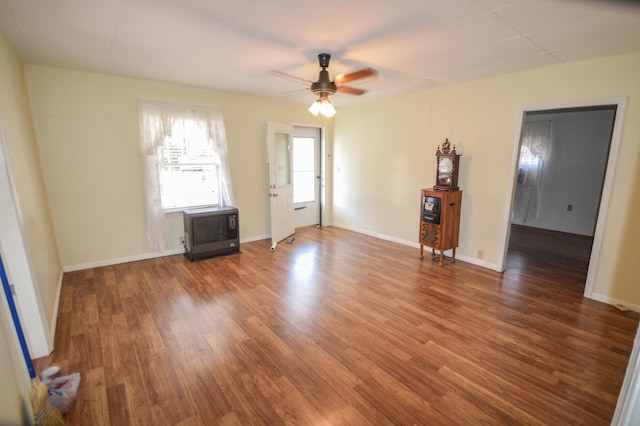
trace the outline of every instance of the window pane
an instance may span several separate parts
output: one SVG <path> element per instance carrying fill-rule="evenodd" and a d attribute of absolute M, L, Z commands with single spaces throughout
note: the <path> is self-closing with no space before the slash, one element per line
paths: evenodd
<path fill-rule="evenodd" d="M 310 171 L 314 170 L 314 138 L 293 137 L 293 144 L 294 148 L 293 150 L 294 158 L 293 162 L 294 166 L 294 171 Z"/>
<path fill-rule="evenodd" d="M 315 174 L 315 155 L 314 138 L 304 137 L 293 137 L 293 154 L 294 158 L 293 162 L 294 168 L 294 203 L 311 202 L 315 201 Z"/>
<path fill-rule="evenodd" d="M 294 172 L 294 190 L 293 199 L 294 203 L 309 202 L 315 201 L 315 171 L 302 171 L 300 172 Z"/>
<path fill-rule="evenodd" d="M 290 184 L 290 172 L 289 137 L 287 133 L 276 133 L 275 148 L 276 184 L 278 187 Z"/>
<path fill-rule="evenodd" d="M 161 193 L 163 208 L 180 208 L 205 205 L 213 205 L 218 204 L 218 188 L 219 183 L 217 166 L 213 165 L 185 166 L 175 165 L 171 165 L 166 167 L 161 173 L 160 179 Z"/>
<path fill-rule="evenodd" d="M 171 137 L 167 138 L 164 144 L 164 159 L 165 163 L 174 164 L 212 163 L 214 158 L 213 147 L 208 139 L 204 130 L 198 123 L 193 120 L 184 120 L 174 124 Z"/>

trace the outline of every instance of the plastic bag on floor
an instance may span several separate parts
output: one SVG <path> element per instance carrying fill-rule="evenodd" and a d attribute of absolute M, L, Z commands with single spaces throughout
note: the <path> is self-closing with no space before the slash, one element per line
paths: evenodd
<path fill-rule="evenodd" d="M 63 414 L 69 410 L 75 399 L 80 380 L 80 373 L 75 373 L 70 375 L 59 377 L 47 383 L 49 398 L 52 404 Z"/>

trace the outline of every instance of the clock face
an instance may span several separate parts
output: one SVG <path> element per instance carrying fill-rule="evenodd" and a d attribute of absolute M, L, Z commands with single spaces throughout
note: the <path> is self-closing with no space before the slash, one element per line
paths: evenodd
<path fill-rule="evenodd" d="M 454 149 L 451 154 L 447 153 L 442 153 L 439 149 L 436 154 L 437 158 L 436 177 L 436 182 L 433 189 L 452 191 L 458 190 L 458 177 L 459 155 L 456 154 Z"/>
<path fill-rule="evenodd" d="M 443 157 L 445 158 L 441 158 L 438 164 L 438 169 L 439 173 L 451 173 L 453 170 L 453 163 L 450 157 Z"/>

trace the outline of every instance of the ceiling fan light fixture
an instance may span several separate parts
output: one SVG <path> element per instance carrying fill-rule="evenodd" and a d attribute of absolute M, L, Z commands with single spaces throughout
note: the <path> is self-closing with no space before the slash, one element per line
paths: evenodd
<path fill-rule="evenodd" d="M 328 97 L 321 97 L 317 100 L 310 106 L 309 111 L 313 116 L 318 117 L 319 115 L 328 119 L 332 118 L 336 113 L 335 109 L 331 103 Z"/>
<path fill-rule="evenodd" d="M 320 111 L 320 100 L 316 101 L 310 106 L 308 110 L 313 116 L 317 117 Z"/>

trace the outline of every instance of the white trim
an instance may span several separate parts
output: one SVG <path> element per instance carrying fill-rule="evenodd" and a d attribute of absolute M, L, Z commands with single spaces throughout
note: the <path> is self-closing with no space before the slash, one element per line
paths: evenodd
<path fill-rule="evenodd" d="M 321 205 L 320 218 L 320 226 L 326 226 L 327 216 L 327 161 L 328 156 L 326 146 L 326 141 L 327 125 L 320 125 L 320 158 L 321 180 L 320 201 Z"/>
<path fill-rule="evenodd" d="M 502 272 L 506 269 L 507 252 L 510 235 L 510 228 L 512 212 L 513 202 L 515 196 L 517 172 L 519 160 L 520 141 L 525 118 L 525 113 L 530 109 L 520 108 L 517 113 L 516 121 L 519 126 L 515 133 L 512 154 L 512 160 L 510 170 L 510 176 L 511 176 L 509 197 L 506 198 L 506 203 L 503 216 L 502 225 L 500 232 L 500 244 L 497 255 L 498 263 L 497 271 Z"/>
<path fill-rule="evenodd" d="M 608 211 L 616 166 L 626 107 L 627 98 L 617 98 L 612 100 L 617 107 L 614 122 L 613 132 L 612 132 L 607 165 L 605 177 L 602 190 L 600 204 L 592 248 L 591 256 L 585 285 L 584 296 L 588 298 L 592 298 L 600 252 L 606 219 Z"/>
<path fill-rule="evenodd" d="M 266 234 L 266 235 L 250 237 L 246 238 L 240 240 L 240 244 L 257 241 L 268 239 L 272 238 L 271 237 L 271 234 Z"/>
<path fill-rule="evenodd" d="M 526 112 L 602 106 L 616 105 L 616 111 L 609 149 L 608 161 L 601 195 L 601 199 L 585 286 L 584 297 L 593 298 L 593 289 L 600 253 L 603 235 L 617 161 L 619 147 L 627 101 L 626 97 L 579 101 L 565 103 L 528 106 L 519 108 L 516 122 L 518 126 L 515 136 L 513 148 L 511 170 L 511 179 L 508 188 L 510 195 L 507 199 L 504 211 L 502 228 L 500 232 L 501 238 L 501 245 L 498 252 L 498 259 L 499 271 L 504 271 L 506 264 L 506 260 L 515 187 L 517 172 L 521 134 Z"/>
<path fill-rule="evenodd" d="M 633 347 L 623 383 L 618 398 L 615 412 L 611 424 L 613 426 L 624 425 L 624 426 L 637 424 L 640 408 L 639 402 L 640 396 L 640 328 L 638 328 L 636 334 Z"/>
<path fill-rule="evenodd" d="M 172 249 L 161 252 L 148 253 L 118 258 L 114 258 L 110 259 L 73 265 L 68 265 L 63 267 L 63 272 L 70 272 L 88 269 L 119 264 L 138 261 L 173 255 L 182 254 L 184 253 L 184 248 L 179 248 L 177 249 Z"/>
<path fill-rule="evenodd" d="M 484 268 L 492 270 L 499 273 L 502 272 L 499 269 L 497 264 L 488 262 L 484 260 L 476 259 L 478 258 L 469 257 L 462 255 L 456 255 L 456 260 L 458 260 L 478 266 Z"/>
<path fill-rule="evenodd" d="M 631 311 L 640 313 L 640 305 L 630 303 L 626 301 L 621 300 L 597 293 L 592 293 L 591 299 L 596 301 L 615 306 L 621 305 L 626 309 Z"/>
<path fill-rule="evenodd" d="M 340 224 L 331 225 L 337 228 L 343 229 L 365 235 L 388 241 L 412 247 L 419 248 L 419 244 L 418 243 L 405 240 L 390 236 L 369 231 L 364 229 L 353 227 L 348 226 Z"/>

